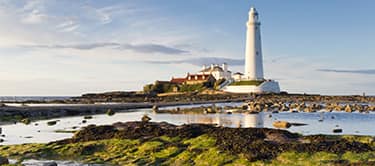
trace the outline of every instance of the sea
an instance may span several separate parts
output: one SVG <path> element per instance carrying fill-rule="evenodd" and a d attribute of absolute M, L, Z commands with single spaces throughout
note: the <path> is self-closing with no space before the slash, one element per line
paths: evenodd
<path fill-rule="evenodd" d="M 0 102 L 17 102 L 34 101 L 46 101 L 63 100 L 68 99 L 74 96 L 0 96 Z"/>

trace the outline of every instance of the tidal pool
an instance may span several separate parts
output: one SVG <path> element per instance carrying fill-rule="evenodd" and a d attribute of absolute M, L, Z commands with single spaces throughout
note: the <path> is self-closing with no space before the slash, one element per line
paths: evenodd
<path fill-rule="evenodd" d="M 105 114 L 99 115 L 93 115 L 91 119 L 86 119 L 87 123 L 83 123 L 84 116 L 71 117 L 45 120 L 34 122 L 29 125 L 21 123 L 0 126 L 5 136 L 4 141 L 0 145 L 31 143 L 45 143 L 72 137 L 73 133 L 61 133 L 55 131 L 68 131 L 77 130 L 83 127 L 91 124 L 100 125 L 109 125 L 116 122 L 139 121 L 143 115 L 147 114 L 155 122 L 161 122 L 163 121 L 177 125 L 195 123 L 216 124 L 220 126 L 231 127 L 243 127 L 274 128 L 272 123 L 279 120 L 286 121 L 293 123 L 303 123 L 308 125 L 302 126 L 293 126 L 285 130 L 293 132 L 300 133 L 304 135 L 321 134 L 339 134 L 362 135 L 368 135 L 375 136 L 375 113 L 369 113 L 368 114 L 353 112 L 355 113 L 334 112 L 322 113 L 324 112 L 308 113 L 294 113 L 286 112 L 273 114 L 269 112 L 265 112 L 257 114 L 246 114 L 240 113 L 226 114 L 222 113 L 212 114 L 158 114 L 152 113 L 151 109 L 134 109 L 127 112 L 116 113 L 115 115 L 109 116 Z M 58 120 L 57 125 L 48 126 L 46 122 Z M 333 133 L 332 130 L 338 128 L 343 129 L 343 133 Z"/>

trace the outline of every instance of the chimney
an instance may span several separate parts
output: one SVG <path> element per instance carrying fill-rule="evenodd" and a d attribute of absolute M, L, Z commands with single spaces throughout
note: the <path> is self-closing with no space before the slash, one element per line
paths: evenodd
<path fill-rule="evenodd" d="M 222 64 L 222 68 L 224 71 L 225 72 L 229 71 L 228 70 L 228 65 L 225 63 Z"/>

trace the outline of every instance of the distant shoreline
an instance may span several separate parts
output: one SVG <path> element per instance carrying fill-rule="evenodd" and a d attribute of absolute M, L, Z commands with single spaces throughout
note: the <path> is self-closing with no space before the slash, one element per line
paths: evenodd
<path fill-rule="evenodd" d="M 252 101 L 255 108 L 258 104 L 262 108 L 278 108 L 278 111 L 286 111 L 284 110 L 293 108 L 285 105 L 289 103 L 296 103 L 302 109 L 306 108 L 308 102 L 320 105 L 330 105 L 334 109 L 338 109 L 343 110 L 342 104 L 351 104 L 351 108 L 350 112 L 354 111 L 358 106 L 362 107 L 364 111 L 374 111 L 375 103 L 375 97 L 361 96 L 326 96 L 302 94 L 237 94 L 221 93 L 215 92 L 211 94 L 194 93 L 158 95 L 143 94 L 136 92 L 108 92 L 100 94 L 88 94 L 66 100 L 59 100 L 47 102 L 21 102 L 19 106 L 8 106 L 3 103 L 0 107 L 0 125 L 7 124 L 14 122 L 18 122 L 26 118 L 32 121 L 46 119 L 65 117 L 87 115 L 104 114 L 109 110 L 116 112 L 122 112 L 131 109 L 151 108 L 155 106 L 161 107 L 197 104 L 204 104 L 230 102 L 239 102 Z M 365 110 L 363 104 L 370 106 Z"/>
<path fill-rule="evenodd" d="M 10 106 L 0 107 L 0 125 L 9 124 L 13 122 L 18 122 L 24 118 L 27 118 L 31 120 L 39 120 L 55 118 L 86 115 L 105 114 L 109 110 L 117 112 L 124 112 L 131 109 L 141 109 L 152 108 L 155 106 L 159 107 L 176 106 L 188 105 L 199 104 L 224 103 L 225 102 L 242 102 L 246 99 L 235 99 L 231 100 L 224 100 L 206 101 L 184 102 L 177 102 L 155 103 L 127 103 L 105 104 L 79 104 L 47 106 Z"/>

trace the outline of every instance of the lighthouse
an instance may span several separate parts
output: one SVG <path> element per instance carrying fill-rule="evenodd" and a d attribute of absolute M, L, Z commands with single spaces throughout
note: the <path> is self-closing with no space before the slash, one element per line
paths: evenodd
<path fill-rule="evenodd" d="M 252 6 L 248 14 L 248 19 L 246 25 L 247 29 L 246 33 L 246 37 L 245 68 L 245 73 L 239 77 L 229 80 L 230 84 L 222 88 L 223 91 L 233 93 L 280 93 L 280 89 L 279 84 L 277 81 L 270 79 L 265 79 L 264 75 L 263 66 L 261 35 L 259 16 L 258 11 Z"/>
<path fill-rule="evenodd" d="M 264 80 L 263 67 L 262 48 L 261 39 L 261 35 L 260 26 L 261 24 L 259 20 L 259 16 L 257 10 L 253 7 L 251 7 L 247 24 L 246 45 L 245 71 L 245 78 L 243 79 L 250 80 Z"/>

